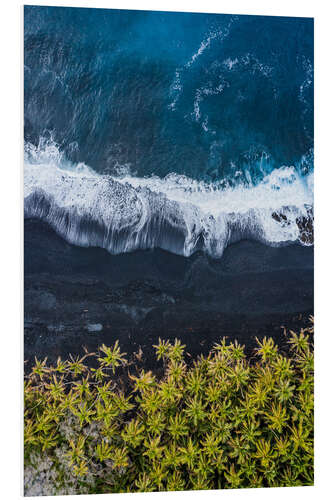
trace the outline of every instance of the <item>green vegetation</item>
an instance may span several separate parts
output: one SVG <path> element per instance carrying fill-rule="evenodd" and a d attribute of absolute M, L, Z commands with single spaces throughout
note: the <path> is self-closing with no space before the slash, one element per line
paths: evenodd
<path fill-rule="evenodd" d="M 313 485 L 313 346 L 311 342 L 313 327 L 302 329 L 298 334 L 290 332 L 287 355 L 276 346 L 271 338 L 259 339 L 253 358 L 247 359 L 239 342 L 228 343 L 225 338 L 215 345 L 207 357 L 202 356 L 188 364 L 184 361 L 185 346 L 177 340 L 173 343 L 161 340 L 155 347 L 157 359 L 163 366 L 163 376 L 158 379 L 151 371 L 137 371 L 134 364 L 128 363 L 117 342 L 111 347 L 101 346 L 98 353 L 84 355 L 81 359 L 72 357 L 65 361 L 59 359 L 55 367 L 37 359 L 25 382 L 25 485 L 27 494 L 47 494 L 126 492 Z"/>

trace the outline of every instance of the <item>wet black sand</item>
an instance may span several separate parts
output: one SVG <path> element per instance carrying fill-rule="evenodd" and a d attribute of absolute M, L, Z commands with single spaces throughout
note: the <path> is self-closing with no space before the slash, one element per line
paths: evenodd
<path fill-rule="evenodd" d="M 280 344 L 284 344 L 283 327 L 296 329 L 305 324 L 309 315 L 313 313 L 313 248 L 296 245 L 274 248 L 250 241 L 243 241 L 230 246 L 219 261 L 213 260 L 202 254 L 186 258 L 160 250 L 137 252 L 114 256 L 99 248 L 81 248 L 68 244 L 43 222 L 36 220 L 25 220 L 25 322 L 24 343 L 26 361 L 47 356 L 52 361 L 58 356 L 66 357 L 69 353 L 81 354 L 84 346 L 93 351 L 101 343 L 111 344 L 118 338 L 122 349 L 128 353 L 138 352 L 141 347 L 145 355 L 145 365 L 152 368 L 154 361 L 151 346 L 159 338 L 180 338 L 187 346 L 187 350 L 192 356 L 207 352 L 214 342 L 225 335 L 246 345 L 249 352 L 254 346 L 254 337 L 273 336 Z"/>

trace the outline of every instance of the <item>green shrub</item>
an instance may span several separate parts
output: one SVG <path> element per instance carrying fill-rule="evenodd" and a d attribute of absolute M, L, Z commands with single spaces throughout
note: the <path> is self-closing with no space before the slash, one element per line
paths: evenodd
<path fill-rule="evenodd" d="M 97 353 L 87 353 L 81 359 L 72 357 L 53 366 L 38 360 L 25 381 L 25 490 L 28 495 L 46 494 L 126 492 L 313 485 L 313 347 L 311 341 L 313 326 L 290 334 L 287 356 L 280 350 L 270 337 L 258 340 L 254 358 L 246 359 L 243 347 L 236 342 L 228 343 L 224 337 L 209 353 L 188 364 L 184 360 L 185 347 L 177 340 L 173 343 L 161 340 L 155 347 L 157 359 L 163 364 L 163 376 L 158 378 L 150 371 L 138 370 L 127 361 L 117 342 L 111 347 L 102 346 Z M 123 375 L 115 377 L 117 368 Z M 124 376 L 124 366 L 129 374 Z"/>

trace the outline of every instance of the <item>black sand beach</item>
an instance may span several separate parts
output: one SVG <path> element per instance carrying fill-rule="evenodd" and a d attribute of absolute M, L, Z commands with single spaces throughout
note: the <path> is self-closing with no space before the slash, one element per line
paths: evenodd
<path fill-rule="evenodd" d="M 145 366 L 150 367 L 154 362 L 151 346 L 161 337 L 172 339 L 176 337 L 186 343 L 188 352 L 193 356 L 202 353 L 207 353 L 212 344 L 223 336 L 238 340 L 246 345 L 248 352 L 254 347 L 254 337 L 272 336 L 282 345 L 284 341 L 283 327 L 296 329 L 306 324 L 308 316 L 313 313 L 313 248 L 296 245 L 274 248 L 251 241 L 242 241 L 227 248 L 222 258 L 217 261 L 198 253 L 187 259 L 161 250 L 143 251 L 114 256 L 99 248 L 81 248 L 68 244 L 46 224 L 38 220 L 25 220 L 25 358 L 29 366 L 34 357 L 41 358 L 47 356 L 50 362 L 59 356 L 67 357 L 69 353 L 82 354 L 84 346 L 93 351 L 101 343 L 110 344 L 118 339 L 123 350 L 130 354 L 142 350 L 146 356 Z"/>

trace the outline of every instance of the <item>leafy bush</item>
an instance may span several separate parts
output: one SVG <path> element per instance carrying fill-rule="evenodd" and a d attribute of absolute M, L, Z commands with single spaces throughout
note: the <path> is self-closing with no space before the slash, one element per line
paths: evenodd
<path fill-rule="evenodd" d="M 81 359 L 70 356 L 66 361 L 59 359 L 54 367 L 36 359 L 35 365 L 25 381 L 25 490 L 28 495 L 43 494 L 129 492 L 309 485 L 313 484 L 313 346 L 311 340 L 313 331 L 312 327 L 302 329 L 299 334 L 290 331 L 288 355 L 284 355 L 271 338 L 258 339 L 254 358 L 246 359 L 243 347 L 237 341 L 230 343 L 224 338 L 214 346 L 208 356 L 201 356 L 188 365 L 184 360 L 184 346 L 177 340 L 173 343 L 161 339 L 155 347 L 157 359 L 163 364 L 163 376 L 158 379 L 151 371 L 138 370 L 127 361 L 117 342 L 111 347 L 102 345 L 97 353 L 87 353 Z M 124 375 L 115 377 L 116 369 Z"/>

